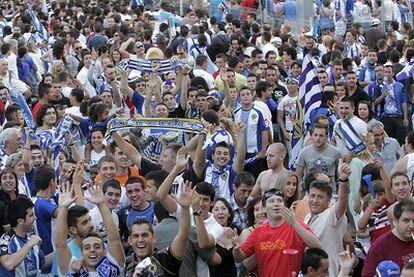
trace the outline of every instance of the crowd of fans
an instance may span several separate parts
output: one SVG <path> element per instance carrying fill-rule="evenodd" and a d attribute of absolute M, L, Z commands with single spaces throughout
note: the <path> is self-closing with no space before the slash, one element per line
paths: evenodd
<path fill-rule="evenodd" d="M 0 226 L 0 276 L 333 276 L 414 276 L 414 203 L 412 181 L 414 173 L 413 93 L 414 80 L 409 69 L 414 63 L 414 32 L 409 17 L 409 4 L 404 1 L 326 0 L 315 2 L 315 25 L 295 33 L 296 1 L 219 0 L 183 2 L 184 14 L 180 17 L 177 5 L 168 1 L 84 0 L 57 1 L 29 0 L 25 1 L 2 1 L 0 7 Z M 299 106 L 298 97 L 309 89 L 302 64 L 306 56 L 312 56 L 321 94 L 320 102 L 303 125 L 297 119 L 306 107 Z M 355 152 L 337 131 L 344 118 L 367 146 L 363 154 Z M 304 127 L 302 150 L 296 158 L 291 141 L 299 125 Z M 395 75 L 407 71 L 408 77 L 397 81 Z M 258 16 L 265 9 L 273 21 Z M 197 124 L 203 126 L 199 131 L 187 127 Z"/>

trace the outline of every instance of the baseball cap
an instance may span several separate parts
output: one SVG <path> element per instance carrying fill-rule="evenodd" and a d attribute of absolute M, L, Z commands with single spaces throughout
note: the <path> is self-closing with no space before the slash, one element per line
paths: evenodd
<path fill-rule="evenodd" d="M 399 277 L 400 275 L 400 267 L 393 261 L 389 260 L 385 260 L 378 264 L 377 268 L 376 269 L 376 273 L 378 277 Z"/>
<path fill-rule="evenodd" d="M 283 43 L 281 38 L 279 37 L 275 37 L 273 38 L 272 38 L 270 42 L 273 44 L 280 45 L 284 44 Z"/>
<path fill-rule="evenodd" d="M 376 18 L 371 21 L 371 26 L 381 25 L 382 24 L 380 20 Z"/>
<path fill-rule="evenodd" d="M 164 82 L 162 86 L 168 86 L 166 85 L 170 86 L 175 87 L 175 84 L 172 80 L 168 80 Z"/>
<path fill-rule="evenodd" d="M 299 84 L 299 78 L 292 76 L 291 76 L 287 78 L 287 83 L 292 84 L 300 85 Z"/>

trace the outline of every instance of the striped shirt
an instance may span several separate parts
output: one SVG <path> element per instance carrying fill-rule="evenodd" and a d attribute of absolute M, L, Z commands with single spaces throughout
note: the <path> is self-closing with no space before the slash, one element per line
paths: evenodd
<path fill-rule="evenodd" d="M 23 262 L 19 264 L 12 270 L 8 272 L 0 263 L 0 276 L 4 277 L 25 276 L 38 276 L 40 272 L 41 265 L 43 265 L 45 261 L 44 255 L 38 244 L 30 249 L 30 251 L 23 261 Z M 16 235 L 13 230 L 8 233 L 2 235 L 0 239 L 0 256 L 13 254 L 17 252 L 30 240 L 31 236 L 28 234 L 23 238 Z"/>
<path fill-rule="evenodd" d="M 262 132 L 269 130 L 269 126 L 265 122 L 262 112 L 254 107 L 248 110 L 245 110 L 241 107 L 240 107 L 234 111 L 234 118 L 239 119 L 244 122 L 245 128 L 245 136 L 246 152 L 249 154 L 254 154 L 260 152 L 262 149 Z"/>
<path fill-rule="evenodd" d="M 204 181 L 212 184 L 215 190 L 215 194 L 216 198 L 219 197 L 223 197 L 230 200 L 230 197 L 233 193 L 233 188 L 232 186 L 234 178 L 237 175 L 229 162 L 224 168 L 218 168 L 214 166 L 213 162 L 207 161 L 206 168 L 205 177 Z"/>

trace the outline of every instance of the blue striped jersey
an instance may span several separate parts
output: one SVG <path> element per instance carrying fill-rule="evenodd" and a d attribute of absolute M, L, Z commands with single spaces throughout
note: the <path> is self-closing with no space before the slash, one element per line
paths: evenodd
<path fill-rule="evenodd" d="M 43 265 L 45 261 L 44 255 L 42 251 L 38 245 L 33 247 L 25 258 L 23 262 L 18 265 L 12 270 L 8 271 L 0 264 L 0 276 L 4 277 L 25 276 L 38 276 L 40 272 L 41 265 Z M 13 230 L 7 233 L 2 235 L 0 239 L 0 256 L 13 254 L 20 250 L 30 239 L 32 237 L 28 234 L 24 238 L 16 235 Z"/>
<path fill-rule="evenodd" d="M 269 130 L 269 126 L 265 122 L 262 112 L 254 107 L 248 110 L 244 110 L 241 106 L 234 111 L 234 118 L 239 119 L 244 122 L 245 128 L 245 135 L 246 153 L 252 154 L 260 152 L 262 145 L 262 132 L 268 130 Z"/>

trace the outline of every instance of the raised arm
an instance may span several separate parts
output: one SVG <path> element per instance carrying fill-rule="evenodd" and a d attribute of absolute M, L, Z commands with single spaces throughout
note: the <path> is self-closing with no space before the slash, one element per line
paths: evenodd
<path fill-rule="evenodd" d="M 121 149 L 123 153 L 125 153 L 132 162 L 139 168 L 141 168 L 142 156 L 136 148 L 132 145 L 125 141 L 119 133 L 115 131 L 111 133 L 111 135 L 112 139 L 116 142 L 117 146 Z"/>
<path fill-rule="evenodd" d="M 237 129 L 237 133 L 238 137 L 237 146 L 237 156 L 232 166 L 234 171 L 237 173 L 243 171 L 244 165 L 245 156 L 246 152 L 245 143 L 244 129 L 245 127 L 244 123 L 240 120 L 236 123 Z"/>
<path fill-rule="evenodd" d="M 83 161 L 80 161 L 76 166 L 76 168 L 73 174 L 73 189 L 74 193 L 77 198 L 75 204 L 81 206 L 85 206 L 84 199 L 83 190 L 81 186 L 82 186 L 82 182 L 84 181 L 84 165 Z"/>
<path fill-rule="evenodd" d="M 179 223 L 179 227 L 178 232 L 173 241 L 171 245 L 171 250 L 175 257 L 179 259 L 183 258 L 185 254 L 186 246 L 190 233 L 190 209 L 189 209 L 195 189 L 195 186 L 192 190 L 192 185 L 190 181 L 186 181 L 181 187 L 180 191 L 180 195 L 178 199 L 177 198 L 177 202 L 181 207 L 181 219 Z"/>
<path fill-rule="evenodd" d="M 338 201 L 336 202 L 334 207 L 335 211 L 335 215 L 338 221 L 343 215 L 344 215 L 347 209 L 350 190 L 349 185 L 349 181 L 348 177 L 349 177 L 351 173 L 351 169 L 350 168 L 346 163 L 342 162 L 339 169 L 339 184 Z"/>
<path fill-rule="evenodd" d="M 227 76 L 227 69 L 223 68 L 221 68 L 219 74 L 222 81 L 223 81 L 224 93 L 225 98 L 224 99 L 224 104 L 228 107 L 235 107 L 235 101 L 232 101 L 232 98 L 230 94 L 230 89 Z"/>
<path fill-rule="evenodd" d="M 59 212 L 57 218 L 55 227 L 54 240 L 55 249 L 56 251 L 59 270 L 64 275 L 68 270 L 70 261 L 72 256 L 71 251 L 67 244 L 68 227 L 67 222 L 67 218 L 68 208 L 71 204 L 75 202 L 76 198 L 72 198 L 73 190 L 68 182 L 61 185 L 61 192 L 59 196 Z"/>
<path fill-rule="evenodd" d="M 175 199 L 169 194 L 171 190 L 174 179 L 186 168 L 188 162 L 188 158 L 186 155 L 186 150 L 183 146 L 177 153 L 175 165 L 172 170 L 168 175 L 166 179 L 162 182 L 161 186 L 158 188 L 156 196 L 160 201 L 163 206 L 168 212 L 172 213 L 177 211 L 177 203 Z"/>
<path fill-rule="evenodd" d="M 188 99 L 188 90 L 190 82 L 191 81 L 190 78 L 186 72 L 186 71 L 183 72 L 183 77 L 181 86 L 180 105 L 184 111 L 186 109 L 188 105 L 187 103 Z M 182 69 L 184 70 L 186 69 Z"/>
<path fill-rule="evenodd" d="M 199 246 L 202 249 L 209 248 L 213 247 L 216 243 L 216 242 L 213 236 L 207 232 L 204 221 L 201 215 L 196 215 L 195 218 L 196 227 Z M 194 211 L 199 211 L 200 209 L 200 198 L 196 192 L 196 201 L 194 201 L 193 206 L 192 205 Z"/>
<path fill-rule="evenodd" d="M 114 258 L 121 267 L 123 267 L 125 262 L 125 258 L 123 246 L 121 240 L 118 229 L 118 227 L 115 222 L 109 209 L 106 205 L 104 195 L 102 189 L 100 185 L 96 184 L 97 185 L 89 187 L 90 197 L 86 198 L 90 203 L 96 204 L 103 219 L 106 232 L 108 236 L 108 251 Z"/>
<path fill-rule="evenodd" d="M 31 153 L 30 148 L 32 144 L 32 139 L 30 136 L 30 131 L 31 131 L 29 127 L 25 127 L 24 129 L 26 136 L 26 142 L 23 151 L 22 158 L 22 162 L 25 169 L 25 172 L 28 173 L 32 171 L 31 157 Z"/>
<path fill-rule="evenodd" d="M 128 77 L 127 75 L 129 72 L 125 73 L 122 73 L 121 76 L 121 80 L 119 90 L 120 88 L 121 93 L 125 96 L 126 96 L 130 99 L 132 99 L 134 91 L 129 87 L 128 82 Z"/>
<path fill-rule="evenodd" d="M 128 50 L 126 50 L 131 43 L 135 43 L 135 41 L 133 37 L 129 37 L 128 40 L 122 43 L 119 48 L 119 51 L 124 59 L 129 58 L 130 56 L 129 52 L 126 51 Z"/>
<path fill-rule="evenodd" d="M 380 160 L 376 159 L 375 158 L 374 163 L 379 169 L 380 171 L 381 180 L 382 178 L 386 198 L 389 203 L 394 203 L 396 200 L 394 195 L 391 190 L 391 181 L 389 175 L 388 175 L 384 165 Z"/>
<path fill-rule="evenodd" d="M 203 177 L 205 169 L 206 159 L 206 151 L 203 147 L 206 138 L 206 134 L 202 132 L 198 134 L 198 142 L 197 147 L 195 153 L 195 157 L 193 165 L 194 172 L 200 180 Z"/>

